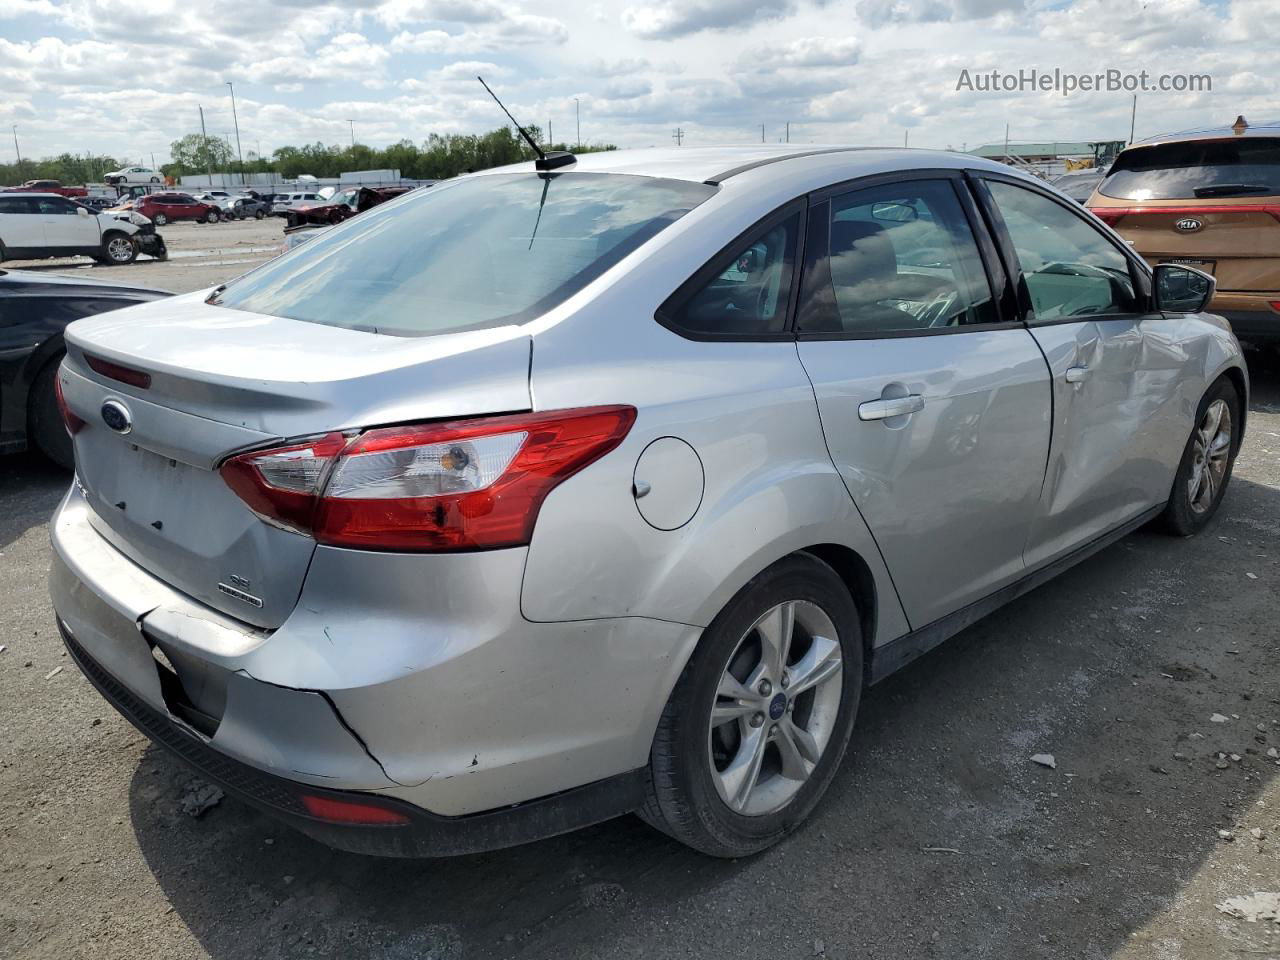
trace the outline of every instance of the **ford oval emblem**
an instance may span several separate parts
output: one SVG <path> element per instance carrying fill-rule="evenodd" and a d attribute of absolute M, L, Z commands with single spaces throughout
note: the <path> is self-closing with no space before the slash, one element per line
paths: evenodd
<path fill-rule="evenodd" d="M 1201 230 L 1203 226 L 1203 222 L 1196 218 L 1192 217 L 1188 217 L 1177 220 L 1174 225 L 1175 229 L 1181 232 L 1195 232 Z"/>
<path fill-rule="evenodd" d="M 100 412 L 103 422 L 112 430 L 120 434 L 128 434 L 132 428 L 132 419 L 128 408 L 118 400 L 108 400 L 103 403 Z"/>

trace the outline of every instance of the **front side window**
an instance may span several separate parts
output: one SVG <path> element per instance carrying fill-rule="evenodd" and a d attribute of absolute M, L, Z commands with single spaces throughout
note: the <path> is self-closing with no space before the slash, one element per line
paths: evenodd
<path fill-rule="evenodd" d="M 523 323 L 558 305 L 715 192 L 715 188 L 701 183 L 630 175 L 572 172 L 491 174 L 461 178 L 431 190 L 408 194 L 332 229 L 229 285 L 216 302 L 226 307 L 399 336 L 417 336 Z"/>
<path fill-rule="evenodd" d="M 760 229 L 719 257 L 710 266 L 713 275 L 692 290 L 683 289 L 658 311 L 662 322 L 683 332 L 708 336 L 751 337 L 779 333 L 784 329 L 795 267 L 800 215 L 798 211 Z"/>
<path fill-rule="evenodd" d="M 1138 303 L 1128 259 L 1103 233 L 1075 212 L 1038 193 L 1000 180 L 986 182 L 1013 242 L 1037 322 L 1049 322 L 1074 317 L 1136 312 Z"/>
<path fill-rule="evenodd" d="M 951 183 L 945 180 L 921 180 L 862 189 L 831 199 L 825 227 L 827 256 L 812 265 L 813 274 L 806 282 L 806 308 L 801 312 L 801 331 L 867 335 L 936 330 L 999 322 L 989 283 L 969 222 Z"/>

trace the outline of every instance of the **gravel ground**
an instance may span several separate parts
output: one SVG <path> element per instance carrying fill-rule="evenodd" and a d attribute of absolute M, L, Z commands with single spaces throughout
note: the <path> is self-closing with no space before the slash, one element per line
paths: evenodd
<path fill-rule="evenodd" d="M 835 958 L 1213 960 L 1280 957 L 1280 924 L 1233 919 L 1215 909 L 1226 898 L 1280 889 L 1280 766 L 1266 751 L 1280 746 L 1280 562 L 1280 369 L 1254 356 L 1250 429 L 1227 500 L 1211 528 L 1190 542 L 1140 531 L 965 632 L 868 694 L 843 772 L 807 827 L 778 849 L 738 863 L 706 860 L 627 818 L 564 837 L 494 854 L 441 861 L 385 861 L 330 851 L 227 798 L 197 819 L 182 812 L 193 778 L 106 706 L 61 651 L 46 593 L 47 520 L 69 478 L 34 457 L 0 459 L 0 798 L 0 958 L 385 958 Z M 204 261 L 239 259 L 279 223 L 166 227 L 172 249 L 242 250 L 109 270 L 110 276 L 182 291 L 216 283 L 240 268 Z M 1038 752 L 1056 756 L 1055 770 L 1030 762 Z"/>

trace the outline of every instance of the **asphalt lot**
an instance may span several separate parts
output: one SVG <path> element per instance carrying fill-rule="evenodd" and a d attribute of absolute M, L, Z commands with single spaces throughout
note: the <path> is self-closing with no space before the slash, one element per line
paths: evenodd
<path fill-rule="evenodd" d="M 843 771 L 808 826 L 781 847 L 746 861 L 706 860 L 629 818 L 514 850 L 444 861 L 388 861 L 332 852 L 227 798 L 197 820 L 181 811 L 192 777 L 111 710 L 61 652 L 45 587 L 49 551 L 45 524 L 69 477 L 33 456 L 0 458 L 0 868 L 0 958 L 459 958 L 930 958 L 1182 960 L 1280 958 L 1280 924 L 1233 919 L 1215 909 L 1225 898 L 1280 889 L 1280 764 L 1265 755 L 1280 739 L 1280 366 L 1252 354 L 1254 396 L 1246 440 L 1224 508 L 1204 535 L 1184 542 L 1142 530 L 989 618 L 868 693 Z M 209 260 L 252 260 L 267 223 L 165 228 L 173 250 L 241 250 L 121 268 L 92 267 L 93 274 L 183 291 L 213 284 L 241 269 Z M 1036 753 L 1054 754 L 1056 770 L 1031 763 Z"/>

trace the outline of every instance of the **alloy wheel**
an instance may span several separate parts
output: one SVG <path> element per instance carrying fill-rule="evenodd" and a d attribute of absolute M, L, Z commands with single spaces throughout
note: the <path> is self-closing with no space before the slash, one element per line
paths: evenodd
<path fill-rule="evenodd" d="M 1223 399 L 1218 399 L 1209 404 L 1195 432 L 1193 439 L 1193 457 L 1191 475 L 1187 483 L 1189 502 L 1192 510 L 1197 513 L 1203 513 L 1210 508 L 1222 486 L 1229 463 L 1232 443 L 1232 418 L 1230 406 Z"/>
<path fill-rule="evenodd" d="M 110 240 L 107 245 L 107 252 L 108 256 L 113 262 L 120 263 L 127 263 L 133 258 L 133 245 L 128 239 L 121 237 L 115 237 Z"/>
<path fill-rule="evenodd" d="M 707 741 L 712 779 L 721 799 L 737 814 L 759 817 L 776 811 L 792 801 L 819 764 L 834 731 L 841 704 L 843 663 L 836 630 L 829 616 L 810 601 L 786 601 L 771 608 L 745 632 L 724 667 L 709 720 Z"/>

